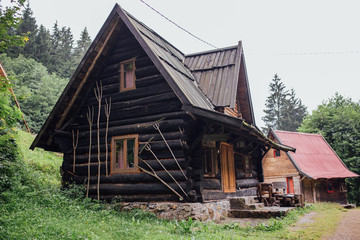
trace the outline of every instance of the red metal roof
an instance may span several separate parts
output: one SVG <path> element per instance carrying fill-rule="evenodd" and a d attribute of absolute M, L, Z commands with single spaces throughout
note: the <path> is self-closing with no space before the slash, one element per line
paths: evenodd
<path fill-rule="evenodd" d="M 288 145 L 296 148 L 296 152 L 289 152 L 287 153 L 297 169 L 309 177 L 315 179 L 324 178 L 328 179 L 333 178 L 360 177 L 356 174 L 347 169 L 347 168 L 335 152 L 320 134 L 313 134 L 293 132 L 273 130 L 278 141 L 282 144 Z"/>

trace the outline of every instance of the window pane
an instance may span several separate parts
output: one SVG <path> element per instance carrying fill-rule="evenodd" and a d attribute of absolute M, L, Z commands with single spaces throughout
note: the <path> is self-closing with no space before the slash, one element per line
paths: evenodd
<path fill-rule="evenodd" d="M 135 139 L 127 139 L 127 166 L 125 167 L 129 168 L 133 168 L 134 166 L 134 154 L 135 148 L 134 150 L 135 146 Z"/>
<path fill-rule="evenodd" d="M 133 70 L 134 70 L 133 66 L 133 62 L 131 62 L 123 65 L 124 72 L 122 73 L 124 74 L 123 77 L 124 80 L 123 84 L 124 84 L 123 88 L 133 88 L 134 86 L 134 77 Z"/>
<path fill-rule="evenodd" d="M 120 169 L 124 168 L 124 140 L 116 140 L 116 158 L 115 167 Z"/>

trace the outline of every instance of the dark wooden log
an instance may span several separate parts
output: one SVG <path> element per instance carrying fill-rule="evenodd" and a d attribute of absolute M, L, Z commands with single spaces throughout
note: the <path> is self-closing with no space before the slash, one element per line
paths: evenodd
<path fill-rule="evenodd" d="M 163 134 L 166 140 L 177 140 L 186 141 L 186 134 L 183 133 L 179 131 L 175 132 L 163 132 Z M 149 134 L 140 134 L 138 139 L 139 143 L 146 142 L 152 139 L 152 141 L 161 141 L 163 140 L 160 134 L 158 133 L 151 133 Z M 78 146 L 79 147 L 84 147 L 89 145 L 89 139 L 87 138 L 81 138 L 83 139 L 79 139 Z M 105 138 L 100 138 L 100 144 L 105 144 Z M 94 140 L 97 140 L 97 136 L 93 136 L 92 141 L 97 142 Z M 109 136 L 108 139 L 108 143 L 112 142 L 111 141 L 111 136 Z M 69 134 L 69 140 L 70 138 L 70 132 Z"/>
<path fill-rule="evenodd" d="M 76 162 L 78 164 L 83 164 L 88 163 L 88 155 L 86 154 L 76 154 L 76 158 L 75 156 Z M 91 163 L 95 163 L 98 162 L 98 157 L 97 152 L 93 152 L 90 159 Z M 65 155 L 64 156 L 64 161 L 68 161 L 73 160 L 73 156 L 71 154 L 67 154 Z M 101 163 L 102 162 L 104 162 L 106 157 L 105 153 L 101 153 L 100 156 Z M 109 158 L 108 161 L 110 158 L 109 156 Z"/>
<path fill-rule="evenodd" d="M 104 87 L 112 84 L 119 83 L 120 81 L 120 75 L 116 75 L 114 76 L 106 77 L 102 77 L 99 79 L 99 83 L 101 80 L 103 87 L 104 85 Z M 94 93 L 90 92 L 91 96 L 93 96 L 93 94 Z"/>
<path fill-rule="evenodd" d="M 101 175 L 100 182 L 103 183 L 153 183 L 151 182 L 159 183 L 158 179 L 144 172 L 138 172 L 140 173 L 132 174 L 112 174 L 108 176 L 110 177 L 102 176 Z M 180 182 L 185 181 L 185 178 L 180 170 L 169 170 L 169 173 L 172 175 L 175 180 Z M 69 179 L 78 184 L 83 184 L 83 183 L 87 182 L 87 176 L 77 176 L 69 175 Z M 170 177 L 168 173 L 163 170 L 164 171 L 158 171 L 156 172 L 159 177 L 166 182 L 174 182 L 172 178 Z M 96 184 L 97 182 L 97 176 L 91 176 L 90 181 L 91 184 Z"/>
<path fill-rule="evenodd" d="M 166 120 L 174 119 L 179 118 L 177 119 L 182 119 L 182 117 L 185 113 L 181 111 L 175 111 L 177 112 L 172 112 L 159 114 L 142 117 L 135 118 L 133 119 L 128 119 L 113 121 L 109 122 L 109 127 L 118 126 L 128 125 L 138 123 L 145 123 L 145 122 L 149 123 L 154 122 L 161 119 Z M 84 130 L 88 130 L 89 128 L 88 124 L 83 124 L 85 125 L 72 125 L 72 129 L 79 129 L 81 133 Z M 100 123 L 100 128 L 102 129 L 106 127 L 106 122 L 102 122 L 104 123 Z M 71 134 L 71 130 L 68 130 L 69 134 Z"/>
<path fill-rule="evenodd" d="M 119 110 L 125 110 L 131 108 L 132 111 L 132 107 L 142 108 L 142 107 L 146 108 L 146 105 L 150 105 L 149 104 L 162 102 L 162 104 L 165 102 L 170 102 L 169 104 L 173 103 L 170 101 L 178 99 L 177 98 L 177 96 L 172 92 L 166 92 L 164 93 L 156 94 L 142 98 L 138 99 L 128 100 L 129 101 L 113 102 L 112 100 L 111 111 L 112 112 Z M 89 111 L 86 109 L 82 111 L 82 115 L 87 115 L 85 114 Z M 103 102 L 101 111 L 102 113 L 105 106 L 105 102 Z M 98 111 L 97 109 L 94 109 L 94 115 L 96 116 Z"/>
<path fill-rule="evenodd" d="M 86 164 L 76 164 L 75 167 L 75 173 L 72 174 L 75 174 L 77 176 L 87 176 L 88 172 L 88 165 Z M 98 163 L 93 163 L 90 165 L 90 169 L 91 175 L 93 175 L 98 174 Z M 106 173 L 106 164 L 103 162 L 101 162 L 101 167 L 100 165 L 101 172 L 100 170 L 101 175 L 105 175 Z M 108 169 L 110 169 L 110 163 L 108 163 Z M 71 169 L 72 171 L 72 164 L 70 164 Z M 71 173 L 73 172 L 71 171 L 70 171 Z"/>
<path fill-rule="evenodd" d="M 144 160 L 147 164 L 145 164 L 145 163 L 141 161 L 139 162 L 139 166 L 150 171 L 152 170 L 146 165 L 149 164 L 155 171 L 162 170 L 164 169 L 162 167 L 157 160 Z M 174 159 L 160 159 L 161 164 L 168 170 L 179 170 L 179 168 L 177 164 Z M 187 161 L 183 158 L 177 158 L 177 160 L 180 166 L 183 170 L 186 169 L 187 165 Z"/>
<path fill-rule="evenodd" d="M 136 88 L 140 88 L 157 84 L 165 82 L 165 80 L 161 74 L 154 74 L 156 75 L 152 75 L 146 76 L 142 78 L 137 78 L 135 82 L 136 86 Z"/>
<path fill-rule="evenodd" d="M 172 92 L 172 91 L 168 84 L 164 82 L 160 82 L 162 83 L 151 85 L 153 86 L 146 86 L 141 88 L 137 88 L 133 90 L 129 91 L 115 93 L 110 95 L 106 95 L 104 94 L 103 98 L 107 98 L 111 97 L 113 103 L 117 102 L 126 101 L 134 99 L 137 99 L 145 97 L 152 95 L 168 92 Z M 94 106 L 98 103 L 95 97 L 91 96 L 89 98 L 85 104 L 85 106 Z"/>
<path fill-rule="evenodd" d="M 131 107 L 122 109 L 116 110 L 111 109 L 110 121 L 115 121 L 117 120 L 133 118 L 158 114 L 169 112 L 172 112 L 181 110 L 181 103 L 176 99 L 172 99 L 174 100 L 168 100 L 165 105 L 165 103 L 164 102 L 160 102 L 152 103 L 144 105 Z M 86 124 L 87 119 L 85 115 L 80 115 L 78 119 L 76 120 L 81 124 Z M 105 114 L 103 114 L 99 117 L 101 122 L 105 122 L 106 118 Z"/>
<path fill-rule="evenodd" d="M 129 45 L 138 44 L 136 40 L 134 39 L 133 35 L 129 34 L 131 33 L 127 31 L 122 31 L 122 33 L 120 35 L 121 37 L 117 42 L 114 48 L 119 48 L 123 47 L 125 48 Z"/>
<path fill-rule="evenodd" d="M 171 149 L 174 150 L 179 149 L 186 148 L 186 143 L 185 141 L 175 140 L 168 140 L 167 142 Z M 150 144 L 152 150 L 155 152 L 159 150 L 166 150 L 168 149 L 166 145 L 163 141 L 152 141 Z M 77 154 L 81 154 L 88 153 L 89 149 L 89 146 L 84 146 L 80 147 L 77 147 L 76 152 Z M 91 146 L 92 152 L 98 152 L 97 143 Z M 105 152 L 106 150 L 106 145 L 104 144 L 100 144 L 100 152 Z M 138 145 L 140 150 L 145 144 L 146 143 L 142 143 Z M 111 142 L 108 143 L 108 147 L 110 150 L 111 146 Z M 73 149 L 71 149 L 71 152 L 73 152 Z"/>
<path fill-rule="evenodd" d="M 133 124 L 113 127 L 109 127 L 109 128 L 108 132 L 109 136 L 118 136 L 128 134 L 132 134 L 136 133 L 139 134 L 154 133 L 156 130 L 151 126 L 152 122 L 144 122 L 146 123 Z M 165 132 L 171 130 L 178 130 L 178 127 L 186 127 L 185 122 L 181 119 L 172 119 L 168 120 L 164 120 L 159 123 L 160 127 L 161 130 Z M 90 131 L 81 131 L 79 134 L 79 138 L 88 138 L 89 136 Z M 100 129 L 100 136 L 103 137 L 105 136 L 105 129 L 101 128 L 103 129 Z M 97 134 L 97 130 L 92 130 L 93 135 Z"/>
<path fill-rule="evenodd" d="M 204 179 L 203 186 L 204 189 L 217 190 L 221 190 L 222 187 L 221 184 L 220 180 L 216 179 Z"/>
<path fill-rule="evenodd" d="M 133 39 L 131 41 L 127 41 L 127 45 L 120 45 L 116 46 L 112 52 L 112 55 L 116 54 L 120 54 L 126 52 L 130 50 L 132 51 L 138 48 L 142 48 L 141 47 L 138 43 L 138 42 Z M 121 40 L 120 41 L 121 43 Z"/>
<path fill-rule="evenodd" d="M 160 74 L 156 74 L 152 75 L 146 76 L 142 78 L 136 78 L 135 82 L 136 86 L 136 88 L 141 88 L 146 86 L 153 85 L 158 83 L 165 82 L 165 81 L 162 75 Z M 108 85 L 117 84 L 121 83 L 120 82 L 120 74 L 117 75 L 105 77 L 101 77 L 100 80 L 102 83 L 104 88 L 107 88 Z M 119 89 L 120 88 L 116 89 L 119 90 Z"/>
<path fill-rule="evenodd" d="M 240 179 L 236 180 L 236 184 L 237 188 L 243 188 L 256 187 L 259 182 L 257 179 L 253 178 L 247 178 L 243 179 Z"/>
<path fill-rule="evenodd" d="M 156 151 L 155 153 L 158 159 L 168 159 L 172 158 L 172 156 L 169 150 L 164 150 L 160 151 Z M 154 159 L 154 157 L 151 153 L 147 151 L 144 151 L 138 156 L 142 159 L 147 160 Z M 185 158 L 185 155 L 184 150 L 180 150 L 175 149 L 173 152 L 176 158 Z"/>
<path fill-rule="evenodd" d="M 149 65 L 149 66 L 138 68 L 135 70 L 135 74 L 137 78 L 141 78 L 147 76 L 157 74 L 159 74 L 159 70 L 157 69 L 155 65 Z"/>
<path fill-rule="evenodd" d="M 129 202 L 147 202 L 166 201 L 170 201 L 172 202 L 179 201 L 179 197 L 177 195 L 173 194 L 146 194 L 126 195 L 118 195 L 111 194 L 107 195 L 101 195 L 99 199 L 110 202 L 116 199 L 116 201 Z M 90 197 L 96 199 L 98 195 L 94 194 L 96 195 L 90 195 Z"/>
<path fill-rule="evenodd" d="M 143 183 L 140 183 L 136 184 L 100 184 L 100 194 L 103 195 L 111 194 L 120 195 L 146 194 L 160 194 L 173 193 L 168 187 L 161 183 L 151 183 L 147 184 Z M 176 183 L 169 183 L 168 185 L 180 194 L 182 191 L 178 186 Z M 92 194 L 96 194 L 97 184 L 91 184 L 90 186 L 89 193 Z M 187 184 L 184 182 L 179 182 L 180 185 L 184 190 Z"/>
<path fill-rule="evenodd" d="M 87 163 L 88 159 L 86 155 L 81 155 L 76 157 L 76 165 L 75 174 L 79 175 L 87 173 Z M 179 169 L 174 159 L 170 158 L 161 158 L 161 154 L 159 158 L 160 161 L 167 170 L 179 170 Z M 156 171 L 163 170 L 162 166 L 155 160 L 153 156 L 148 160 L 144 160 Z M 97 174 L 97 153 L 93 153 L 91 157 L 91 170 L 96 169 L 92 172 Z M 179 156 L 177 159 L 182 169 L 186 169 L 188 163 L 184 158 Z M 67 168 L 72 169 L 72 154 L 67 154 L 64 158 L 64 162 L 68 163 L 69 167 Z M 100 155 L 101 157 L 101 168 L 105 168 L 105 155 L 104 153 Z M 139 160 L 139 166 L 143 168 L 151 171 L 147 164 Z M 166 157 L 172 157 L 169 153 Z M 176 151 L 174 152 L 181 155 Z"/>
<path fill-rule="evenodd" d="M 125 61 L 130 59 L 136 56 L 141 56 L 145 55 L 145 53 L 142 48 L 136 48 L 129 51 L 124 52 L 116 54 L 112 54 L 109 58 L 107 62 L 109 63 L 107 64 L 113 64 L 119 62 Z"/>

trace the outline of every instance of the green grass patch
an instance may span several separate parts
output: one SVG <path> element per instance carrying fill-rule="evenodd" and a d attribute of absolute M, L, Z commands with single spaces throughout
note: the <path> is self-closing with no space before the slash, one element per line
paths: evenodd
<path fill-rule="evenodd" d="M 313 210 L 317 213 L 313 219 L 313 223 L 308 223 L 303 225 L 302 229 L 295 232 L 290 232 L 288 238 L 299 239 L 310 239 L 308 240 L 317 239 L 322 239 L 332 235 L 336 229 L 336 228 L 343 217 L 348 210 L 335 203 L 314 203 L 313 206 Z"/>
<path fill-rule="evenodd" d="M 236 223 L 221 224 L 196 222 L 191 219 L 184 221 L 169 221 L 158 219 L 152 214 L 136 210 L 129 212 L 119 212 L 119 204 L 105 204 L 84 198 L 84 188 L 80 186 L 70 188 L 65 190 L 61 190 L 59 168 L 62 162 L 61 156 L 38 149 L 34 151 L 28 149 L 34 137 L 24 132 L 18 131 L 16 141 L 19 151 L 17 160 L 12 162 L 7 174 L 7 180 L 11 186 L 0 193 L 0 239 L 162 239 L 166 240 L 173 239 L 299 239 L 298 233 L 289 233 L 287 228 L 295 223 L 301 215 L 313 210 L 331 215 L 323 215 L 330 220 L 332 216 L 330 212 L 339 210 L 332 206 L 336 210 L 329 210 L 327 205 L 320 205 L 316 207 L 299 209 L 291 212 L 284 218 L 272 219 L 266 224 L 260 224 L 254 227 L 249 226 L 243 227 Z M 319 225 L 319 227 L 324 226 L 325 222 Z"/>

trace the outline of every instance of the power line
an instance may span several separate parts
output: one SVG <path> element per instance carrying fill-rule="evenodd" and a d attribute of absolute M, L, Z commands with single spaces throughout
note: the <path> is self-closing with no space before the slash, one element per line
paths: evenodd
<path fill-rule="evenodd" d="M 193 34 L 176 23 L 170 19 L 154 8 L 147 3 L 143 0 L 140 0 L 141 2 L 154 11 L 162 17 L 177 27 L 190 35 L 200 41 L 216 49 L 218 49 L 219 48 L 202 39 Z"/>
<path fill-rule="evenodd" d="M 305 52 L 283 53 L 275 53 L 272 55 L 327 55 L 344 54 L 359 54 L 360 52 L 360 51 L 356 50 L 352 51 L 338 51 L 320 52 Z"/>

